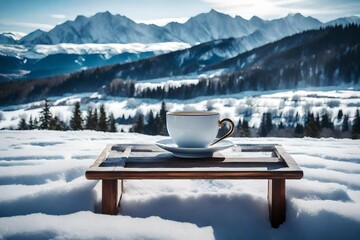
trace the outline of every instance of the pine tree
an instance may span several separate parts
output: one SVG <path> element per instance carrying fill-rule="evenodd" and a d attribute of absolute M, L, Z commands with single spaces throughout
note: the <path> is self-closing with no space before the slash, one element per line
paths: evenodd
<path fill-rule="evenodd" d="M 74 106 L 73 114 L 70 121 L 70 128 L 73 130 L 81 130 L 83 129 L 82 124 L 83 120 L 80 108 L 80 102 L 76 102 Z"/>
<path fill-rule="evenodd" d="M 317 126 L 313 113 L 310 113 L 309 111 L 307 121 L 305 125 L 305 136 L 313 137 L 314 138 L 318 138 L 320 135 L 320 131 L 318 127 Z"/>
<path fill-rule="evenodd" d="M 87 113 L 85 123 L 85 129 L 91 129 L 95 130 L 92 128 L 93 124 L 93 120 L 92 109 L 90 106 L 87 111 Z"/>
<path fill-rule="evenodd" d="M 318 113 L 315 120 L 316 126 L 319 130 L 321 128 L 320 117 L 319 113 Z"/>
<path fill-rule="evenodd" d="M 35 129 L 36 127 L 34 124 L 34 122 L 32 116 L 30 116 L 29 123 L 29 127 L 27 127 L 31 130 Z"/>
<path fill-rule="evenodd" d="M 334 128 L 333 123 L 332 123 L 328 114 L 329 113 L 325 113 L 324 116 L 323 114 L 320 122 L 320 127 L 321 129 L 325 128 L 332 129 Z"/>
<path fill-rule="evenodd" d="M 49 130 L 56 130 L 61 131 L 59 130 L 64 130 L 65 126 L 64 128 L 64 125 L 56 115 L 55 117 L 50 120 L 49 125 Z"/>
<path fill-rule="evenodd" d="M 266 113 L 263 113 L 262 116 L 262 118 L 258 132 L 258 135 L 261 137 L 266 137 L 268 133 L 267 131 L 266 124 Z"/>
<path fill-rule="evenodd" d="M 110 132 L 117 132 L 116 125 L 116 123 L 113 113 L 110 113 L 108 121 L 109 131 Z"/>
<path fill-rule="evenodd" d="M 144 131 L 144 117 L 142 113 L 139 113 L 136 121 L 134 125 L 133 126 L 133 131 L 137 133 L 143 133 Z"/>
<path fill-rule="evenodd" d="M 346 114 L 345 114 L 343 119 L 342 126 L 341 128 L 342 132 L 346 132 L 349 131 L 349 116 Z"/>
<path fill-rule="evenodd" d="M 100 108 L 99 113 L 98 130 L 101 131 L 106 132 L 107 130 L 107 118 L 104 105 L 101 105 Z"/>
<path fill-rule="evenodd" d="M 166 122 L 166 113 L 167 115 L 166 105 L 164 101 L 163 101 L 161 105 L 160 114 L 160 120 L 161 126 L 159 134 L 162 135 L 167 136 L 169 135 L 167 131 Z"/>
<path fill-rule="evenodd" d="M 337 119 L 340 121 L 342 119 L 343 115 L 343 111 L 340 109 L 338 112 Z"/>
<path fill-rule="evenodd" d="M 294 133 L 294 137 L 299 138 L 305 137 L 304 136 L 304 128 L 302 124 L 297 123 L 295 129 Z"/>
<path fill-rule="evenodd" d="M 92 124 L 90 129 L 93 130 L 98 130 L 99 127 L 98 126 L 99 120 L 98 115 L 98 111 L 95 107 L 94 114 L 91 116 L 93 117 L 91 122 Z"/>
<path fill-rule="evenodd" d="M 23 118 L 21 118 L 18 125 L 18 130 L 27 130 L 28 128 L 28 126 L 25 119 Z"/>
<path fill-rule="evenodd" d="M 35 116 L 34 123 L 34 129 L 40 128 L 39 127 L 39 122 L 37 118 Z"/>
<path fill-rule="evenodd" d="M 238 123 L 236 127 L 237 131 L 240 132 L 242 127 L 242 123 L 241 118 L 239 118 Z"/>
<path fill-rule="evenodd" d="M 49 106 L 48 101 L 46 98 L 45 101 L 44 107 L 40 113 L 40 124 L 39 128 L 42 129 L 49 129 L 49 123 L 52 117 L 52 115 L 50 111 L 50 107 Z"/>
<path fill-rule="evenodd" d="M 240 134 L 241 137 L 250 137 L 250 131 L 248 122 L 245 118 L 242 123 Z"/>
<path fill-rule="evenodd" d="M 352 138 L 355 139 L 359 139 L 360 137 L 360 114 L 358 108 L 356 111 L 355 117 L 353 121 L 352 132 Z"/>
<path fill-rule="evenodd" d="M 272 114 L 269 112 L 267 112 L 266 115 L 266 130 L 268 134 L 273 128 L 272 119 Z"/>
<path fill-rule="evenodd" d="M 146 129 L 145 133 L 151 135 L 155 135 L 156 133 L 156 129 L 155 118 L 153 113 L 151 109 L 148 116 L 148 118 L 146 128 Z"/>

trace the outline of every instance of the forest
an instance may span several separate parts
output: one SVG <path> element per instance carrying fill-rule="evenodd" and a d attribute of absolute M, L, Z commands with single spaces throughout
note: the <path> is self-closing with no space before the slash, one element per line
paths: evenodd
<path fill-rule="evenodd" d="M 62 121 L 57 117 L 53 117 L 50 110 L 50 106 L 47 99 L 46 99 L 42 110 L 39 119 L 30 117 L 27 122 L 23 117 L 18 124 L 18 130 L 31 130 L 35 129 L 58 130 L 62 131 L 71 130 L 92 130 L 106 132 L 118 132 L 116 124 L 131 124 L 130 132 L 142 133 L 149 135 L 161 135 L 168 136 L 166 125 L 166 113 L 167 115 L 166 103 L 163 101 L 157 115 L 152 110 L 145 116 L 139 112 L 134 116 L 127 119 L 123 117 L 115 119 L 113 113 L 106 113 L 104 105 L 100 105 L 100 110 L 89 108 L 85 116 L 81 113 L 79 101 L 75 103 L 73 109 L 71 118 L 69 124 Z M 309 111 L 306 116 L 304 123 L 300 120 L 298 112 L 285 125 L 282 121 L 278 125 L 274 124 L 274 118 L 270 112 L 263 113 L 260 126 L 257 128 L 250 126 L 246 117 L 240 118 L 236 125 L 233 137 L 311 137 L 315 138 L 326 137 L 345 138 L 360 139 L 360 114 L 359 109 L 356 110 L 354 120 L 350 122 L 349 116 L 340 109 L 335 119 L 339 123 L 336 127 L 329 114 L 326 112 L 321 115 L 313 113 Z M 227 126 L 223 126 L 219 131 L 219 137 L 229 130 Z M 121 127 L 120 132 L 126 132 Z"/>

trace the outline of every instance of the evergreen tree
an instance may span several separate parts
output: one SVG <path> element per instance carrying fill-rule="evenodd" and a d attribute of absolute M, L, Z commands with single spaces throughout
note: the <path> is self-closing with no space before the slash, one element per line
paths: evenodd
<path fill-rule="evenodd" d="M 240 119 L 239 117 L 238 123 L 236 127 L 236 128 L 240 133 L 242 126 L 241 117 Z"/>
<path fill-rule="evenodd" d="M 268 133 L 267 131 L 266 124 L 266 113 L 263 113 L 262 116 L 262 118 L 258 132 L 258 135 L 261 137 L 266 137 Z"/>
<path fill-rule="evenodd" d="M 133 126 L 133 132 L 139 133 L 143 133 L 144 131 L 144 117 L 142 113 L 139 113 L 136 121 L 134 125 Z"/>
<path fill-rule="evenodd" d="M 321 128 L 320 116 L 318 112 L 315 120 L 316 126 L 318 129 L 322 129 Z"/>
<path fill-rule="evenodd" d="M 346 114 L 345 114 L 343 119 L 342 126 L 341 128 L 342 132 L 346 132 L 349 131 L 349 116 Z"/>
<path fill-rule="evenodd" d="M 80 102 L 76 102 L 74 106 L 73 114 L 70 121 L 70 128 L 73 130 L 81 130 L 83 129 L 82 124 L 83 120 L 80 108 Z"/>
<path fill-rule="evenodd" d="M 156 124 L 154 115 L 151 109 L 148 116 L 148 118 L 146 128 L 146 134 L 152 135 L 156 135 Z"/>
<path fill-rule="evenodd" d="M 99 113 L 98 130 L 101 131 L 106 132 L 107 130 L 107 118 L 104 105 L 101 105 L 100 108 Z"/>
<path fill-rule="evenodd" d="M 278 124 L 278 129 L 284 129 L 285 128 L 285 124 L 284 126 L 283 122 L 280 122 L 279 126 Z"/>
<path fill-rule="evenodd" d="M 243 137 L 250 137 L 250 131 L 248 121 L 245 119 L 244 119 L 241 127 L 240 136 Z"/>
<path fill-rule="evenodd" d="M 37 118 L 35 116 L 34 123 L 34 129 L 40 128 L 39 127 L 39 122 Z"/>
<path fill-rule="evenodd" d="M 320 127 L 321 129 L 325 128 L 332 129 L 334 128 L 329 116 L 328 113 L 326 113 L 323 115 L 322 116 L 320 123 Z"/>
<path fill-rule="evenodd" d="M 317 126 L 313 113 L 310 113 L 309 111 L 307 121 L 305 125 L 305 136 L 313 137 L 314 138 L 318 138 L 320 135 L 320 131 L 318 127 Z"/>
<path fill-rule="evenodd" d="M 299 118 L 299 113 L 297 112 L 296 112 L 294 124 L 295 122 L 295 124 L 299 122 L 300 116 Z"/>
<path fill-rule="evenodd" d="M 36 127 L 34 124 L 34 122 L 32 116 L 30 116 L 29 123 L 28 129 L 29 128 L 31 130 L 35 129 Z"/>
<path fill-rule="evenodd" d="M 356 111 L 355 117 L 353 121 L 352 132 L 352 138 L 355 139 L 359 139 L 360 137 L 360 114 L 358 108 Z"/>
<path fill-rule="evenodd" d="M 169 135 L 167 131 L 166 122 L 166 113 L 167 115 L 166 105 L 164 101 L 163 101 L 161 105 L 160 114 L 159 113 L 160 119 L 160 121 L 161 125 L 159 134 L 162 135 L 167 136 Z"/>
<path fill-rule="evenodd" d="M 49 125 L 49 130 L 58 130 L 58 131 L 66 129 L 65 128 L 65 126 L 64 125 L 56 115 L 55 117 L 50 120 Z"/>
<path fill-rule="evenodd" d="M 23 118 L 21 118 L 18 125 L 18 130 L 27 130 L 28 128 L 28 126 L 25 119 Z"/>
<path fill-rule="evenodd" d="M 40 113 L 40 129 L 49 129 L 49 123 L 52 117 L 52 115 L 50 111 L 50 107 L 49 106 L 48 101 L 46 98 L 45 101 L 44 107 Z"/>
<path fill-rule="evenodd" d="M 343 111 L 341 109 L 338 111 L 337 118 L 339 121 L 342 119 L 343 115 Z"/>
<path fill-rule="evenodd" d="M 93 127 L 94 123 L 93 125 L 93 120 L 92 109 L 90 106 L 87 111 L 87 113 L 85 123 L 85 129 L 90 129 L 94 130 Z"/>
<path fill-rule="evenodd" d="M 94 114 L 91 116 L 93 117 L 91 122 L 92 124 L 90 129 L 93 130 L 98 130 L 99 126 L 98 128 L 99 119 L 98 116 L 98 112 L 96 108 L 95 107 Z"/>
<path fill-rule="evenodd" d="M 267 112 L 266 115 L 266 130 L 268 134 L 273 128 L 272 119 L 272 114 L 269 112 Z"/>
<path fill-rule="evenodd" d="M 109 128 L 109 132 L 117 132 L 116 125 L 116 123 L 113 113 L 110 113 L 108 121 Z"/>
<path fill-rule="evenodd" d="M 294 133 L 294 137 L 299 138 L 305 137 L 304 136 L 304 129 L 303 125 L 298 123 L 298 125 L 297 123 L 295 129 Z"/>

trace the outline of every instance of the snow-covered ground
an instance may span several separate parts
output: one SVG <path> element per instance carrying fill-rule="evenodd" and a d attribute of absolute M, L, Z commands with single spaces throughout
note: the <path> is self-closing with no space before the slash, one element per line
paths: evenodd
<path fill-rule="evenodd" d="M 125 193 L 122 198 L 120 214 L 116 216 L 101 215 L 93 213 L 97 196 L 93 188 L 97 182 L 86 180 L 84 173 L 108 143 L 123 143 L 127 142 L 152 143 L 161 138 L 135 134 L 121 133 L 104 133 L 88 131 L 78 132 L 61 132 L 37 131 L 0 131 L 0 239 L 166 239 L 358 239 L 360 232 L 360 141 L 345 139 L 329 139 L 231 138 L 235 143 L 275 143 L 282 144 L 304 171 L 304 178 L 300 180 L 287 180 L 286 185 L 287 205 L 286 222 L 277 229 L 272 229 L 268 220 L 267 193 L 267 180 L 260 180 L 125 180 Z"/>
<path fill-rule="evenodd" d="M 360 91 L 356 89 L 337 87 L 319 88 L 292 90 L 257 92 L 245 92 L 237 94 L 218 96 L 208 96 L 185 100 L 175 100 L 165 99 L 166 105 L 168 111 L 182 111 L 207 110 L 220 112 L 221 116 L 230 118 L 234 121 L 238 121 L 239 118 L 246 118 L 252 126 L 258 127 L 261 121 L 262 113 L 267 112 L 271 112 L 274 118 L 273 123 L 278 125 L 281 120 L 285 125 L 292 117 L 293 121 L 297 112 L 299 114 L 300 122 L 304 123 L 304 118 L 308 111 L 321 115 L 327 112 L 335 123 L 336 126 L 342 123 L 336 120 L 339 109 L 349 116 L 351 122 L 355 115 L 356 109 L 360 109 Z M 101 104 L 105 105 L 106 110 L 114 113 L 115 118 L 134 116 L 138 111 L 147 115 L 151 109 L 156 114 L 160 109 L 161 101 L 154 99 L 126 98 L 113 97 L 102 95 L 98 93 L 86 93 L 81 94 L 50 98 L 51 110 L 53 114 L 65 122 L 69 122 L 73 110 L 73 106 L 76 101 L 81 101 L 83 116 L 86 116 L 87 107 L 95 107 L 99 108 Z M 0 107 L 0 129 L 7 128 L 17 128 L 20 118 L 24 118 L 28 121 L 30 117 L 39 118 L 39 114 L 42 109 L 43 101 L 21 105 L 13 106 Z M 171 80 L 159 82 L 139 82 L 135 85 L 137 90 L 145 88 L 155 88 L 159 86 L 163 88 L 176 87 L 182 84 L 197 84 L 198 79 L 185 79 L 181 80 Z"/>

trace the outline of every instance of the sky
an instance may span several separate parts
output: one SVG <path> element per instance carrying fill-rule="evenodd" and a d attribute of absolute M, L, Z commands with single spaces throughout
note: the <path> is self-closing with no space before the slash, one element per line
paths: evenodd
<path fill-rule="evenodd" d="M 360 0 L 251 0 L 140 0 L 35 0 L 0 0 L 0 32 L 9 31 L 14 31 L 28 33 L 37 29 L 48 31 L 58 24 L 60 24 L 68 20 L 74 20 L 77 15 L 91 16 L 98 12 L 110 11 L 113 14 L 118 14 L 126 16 L 137 22 L 151 23 L 162 25 L 172 21 L 184 22 L 191 17 L 204 12 L 208 12 L 212 9 L 228 14 L 232 16 L 239 15 L 246 19 L 248 19 L 255 15 L 267 20 L 284 17 L 289 13 L 295 13 L 299 12 L 305 16 L 311 16 L 316 18 L 323 22 L 346 16 L 360 16 Z"/>

